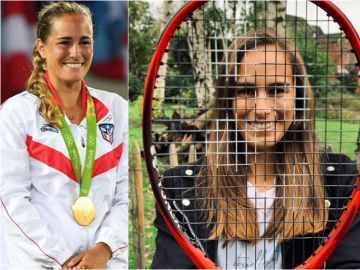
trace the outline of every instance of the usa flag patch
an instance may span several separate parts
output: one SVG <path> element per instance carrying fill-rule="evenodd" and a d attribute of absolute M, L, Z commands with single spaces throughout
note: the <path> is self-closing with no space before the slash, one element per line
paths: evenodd
<path fill-rule="evenodd" d="M 112 124 L 108 124 L 108 123 L 106 124 L 100 124 L 99 126 L 102 136 L 104 139 L 112 144 L 113 142 L 113 137 L 114 125 Z"/>

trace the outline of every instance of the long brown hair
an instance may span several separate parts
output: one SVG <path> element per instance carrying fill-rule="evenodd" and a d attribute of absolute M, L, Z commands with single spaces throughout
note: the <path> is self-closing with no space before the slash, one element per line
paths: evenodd
<path fill-rule="evenodd" d="M 61 127 L 58 112 L 56 111 L 54 102 L 49 90 L 44 79 L 44 74 L 46 71 L 46 61 L 41 56 L 35 43 L 33 48 L 32 57 L 33 69 L 27 83 L 27 88 L 29 92 L 40 98 L 40 109 L 47 121 L 51 124 L 55 126 Z M 92 16 L 90 11 L 86 6 L 73 2 L 57 2 L 46 5 L 38 14 L 37 38 L 46 43 L 53 27 L 54 20 L 60 16 L 66 14 L 78 14 L 83 16 L 88 19 L 91 26 L 92 26 Z"/>
<path fill-rule="evenodd" d="M 319 152 L 316 148 L 314 129 L 313 99 L 303 60 L 291 40 L 277 37 L 275 30 L 268 28 L 264 28 L 248 32 L 244 38 L 238 38 L 231 44 L 223 58 L 220 68 L 216 104 L 216 110 L 214 119 L 229 119 L 229 121 L 218 121 L 214 120 L 211 124 L 208 148 L 206 160 L 200 172 L 196 185 L 197 195 L 202 198 L 201 205 L 205 212 L 206 219 L 210 227 L 210 239 L 224 237 L 228 240 L 237 239 L 244 239 L 254 243 L 260 237 L 256 219 L 256 212 L 252 204 L 247 197 L 247 170 L 245 154 L 236 154 L 236 147 L 243 148 L 245 144 L 237 133 L 234 119 L 233 102 L 236 97 L 236 91 L 229 90 L 230 86 L 235 86 L 235 80 L 238 70 L 237 66 L 243 58 L 246 50 L 253 49 L 259 46 L 273 45 L 285 52 L 292 65 L 293 79 L 296 86 L 296 94 L 294 120 L 282 139 L 276 146 L 276 159 L 275 163 L 276 183 L 276 197 L 274 203 L 273 219 L 267 228 L 264 237 L 278 237 L 279 241 L 297 236 L 318 232 L 324 229 L 328 218 L 328 214 L 324 202 L 325 193 L 322 183 Z M 244 165 L 233 166 L 235 163 Z"/>

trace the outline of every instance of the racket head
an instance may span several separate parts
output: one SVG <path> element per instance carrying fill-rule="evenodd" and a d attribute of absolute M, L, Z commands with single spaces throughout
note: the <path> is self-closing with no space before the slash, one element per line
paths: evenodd
<path fill-rule="evenodd" d="M 157 81 L 164 74 L 159 74 L 159 70 L 162 65 L 171 65 L 164 61 L 164 55 L 172 50 L 171 40 L 177 39 L 176 33 L 195 11 L 203 8 L 208 4 L 207 1 L 191 1 L 182 7 L 170 21 L 162 34 L 154 53 L 149 67 L 144 89 L 143 118 L 143 126 L 144 154 L 149 177 L 160 212 L 174 237 L 179 243 L 187 254 L 198 268 L 217 268 L 216 264 L 208 259 L 196 245 L 194 246 L 189 239 L 188 235 L 184 234 L 182 230 L 173 208 L 170 204 L 165 192 L 162 188 L 162 177 L 164 170 L 172 167 L 168 164 L 159 165 L 158 159 L 164 159 L 164 155 L 155 150 L 157 146 L 165 143 L 154 141 L 154 133 L 158 132 L 154 126 L 158 124 L 159 119 L 154 119 L 154 111 L 166 110 L 167 108 L 158 108 L 153 104 L 156 97 Z M 319 268 L 329 256 L 339 242 L 357 212 L 360 203 L 359 190 L 360 179 L 357 177 L 356 183 L 346 207 L 347 210 L 343 211 L 339 222 L 327 237 L 324 237 L 324 242 L 299 268 Z M 349 42 L 354 59 L 351 64 L 359 66 L 360 58 L 360 44 L 359 37 L 352 25 L 340 10 L 329 1 L 309 1 L 320 8 L 329 15 L 328 24 L 332 19 L 340 27 Z M 209 77 L 216 81 L 216 74 L 210 73 Z M 188 162 L 186 159 L 180 166 L 187 166 Z M 205 139 L 207 137 L 206 130 L 203 130 Z M 179 121 L 189 121 L 189 119 L 181 119 L 181 116 Z M 210 61 L 215 57 L 211 54 Z M 201 154 L 206 154 L 206 149 Z M 215 65 L 220 64 L 216 60 Z M 202 110 L 207 111 L 211 107 Z M 194 139 L 192 143 L 198 143 Z M 170 158 L 168 154 L 165 158 Z M 205 14 L 205 10 L 201 11 Z M 216 45 L 212 45 L 212 49 Z"/>

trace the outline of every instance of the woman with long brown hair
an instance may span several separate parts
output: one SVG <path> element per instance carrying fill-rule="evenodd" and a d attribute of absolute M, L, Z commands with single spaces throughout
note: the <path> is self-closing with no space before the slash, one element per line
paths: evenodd
<path fill-rule="evenodd" d="M 226 51 L 219 68 L 215 109 L 215 116 L 210 125 L 206 156 L 190 165 L 171 169 L 165 172 L 162 183 L 168 190 L 167 198 L 171 198 L 178 218 L 188 235 L 196 234 L 199 241 L 196 245 L 222 268 L 293 268 L 311 255 L 320 240 L 319 235 L 325 235 L 330 223 L 337 219 L 336 213 L 330 211 L 329 205 L 343 205 L 341 199 L 347 191 L 331 189 L 331 185 L 340 175 L 342 183 L 348 184 L 354 181 L 357 174 L 356 167 L 347 156 L 338 154 L 322 155 L 314 131 L 314 106 L 311 88 L 302 58 L 291 40 L 277 36 L 277 32 L 269 27 L 248 32 L 244 37 L 237 38 Z M 152 268 L 195 268 L 171 236 L 161 216 L 158 212 L 155 222 L 158 232 Z M 338 267 L 342 268 L 360 266 L 360 261 L 355 255 L 354 247 L 348 248 L 353 239 L 360 239 L 360 229 L 355 227 L 360 221 L 358 215 L 349 233 L 326 263 L 331 268 Z M 327 201 L 327 193 L 338 194 L 338 201 Z M 327 164 L 332 164 L 333 175 L 326 175 Z M 189 197 L 196 200 L 180 199 Z M 349 252 L 343 257 L 344 251 Z"/>
<path fill-rule="evenodd" d="M 27 90 L 9 99 L 2 107 L 0 113 L 0 142 L 1 164 L 0 174 L 1 182 L 0 192 L 2 229 L 7 258 L 1 258 L 8 262 L 8 268 L 44 268 L 48 269 L 71 268 L 127 268 L 127 102 L 118 95 L 88 87 L 84 80 L 92 63 L 93 51 L 93 27 L 90 9 L 83 5 L 73 2 L 54 2 L 44 6 L 38 15 L 37 38 L 33 50 L 33 69 L 27 84 Z"/>

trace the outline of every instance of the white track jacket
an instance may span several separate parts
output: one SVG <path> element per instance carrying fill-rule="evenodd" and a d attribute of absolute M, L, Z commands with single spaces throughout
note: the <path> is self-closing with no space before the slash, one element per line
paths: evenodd
<path fill-rule="evenodd" d="M 2 255 L 2 265 L 6 259 L 9 268 L 43 268 L 58 269 L 71 256 L 92 248 L 98 242 L 106 242 L 112 250 L 112 256 L 107 266 L 109 268 L 127 268 L 128 218 L 128 170 L 127 147 L 128 125 L 127 102 L 116 94 L 88 88 L 94 100 L 97 120 L 97 145 L 89 196 L 96 206 L 96 219 L 88 226 L 79 226 L 72 217 L 72 205 L 79 195 L 80 186 L 76 179 L 66 146 L 61 135 L 60 130 L 49 125 L 39 111 L 40 99 L 26 91 L 11 98 L 1 107 L 0 114 L 0 193 L 1 227 L 5 249 Z M 83 164 L 85 159 L 86 127 L 86 118 L 78 125 L 71 124 L 66 116 Z"/>

